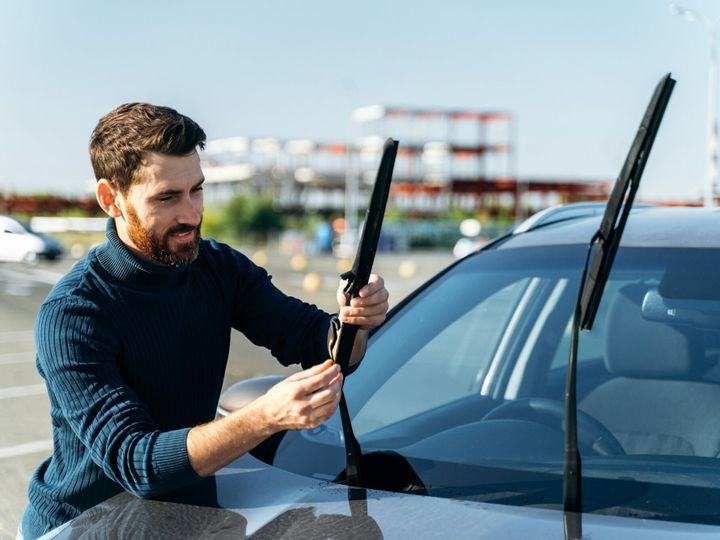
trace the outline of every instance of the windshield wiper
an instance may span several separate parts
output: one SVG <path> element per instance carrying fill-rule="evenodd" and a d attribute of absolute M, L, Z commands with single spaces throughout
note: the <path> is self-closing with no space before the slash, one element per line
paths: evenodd
<path fill-rule="evenodd" d="M 390 138 L 385 141 L 382 156 L 355 257 L 351 270 L 340 276 L 347 281 L 344 292 L 348 305 L 351 299 L 357 296 L 360 290 L 368 283 L 376 253 L 391 182 L 398 145 L 397 141 Z M 339 404 L 346 454 L 346 485 L 360 487 L 362 483 L 361 472 L 361 448 L 353 432 L 349 413 L 343 391 Z M 344 376 L 348 374 L 351 355 L 358 327 L 351 324 L 342 324 L 338 332 L 335 360 L 340 366 Z"/>
<path fill-rule="evenodd" d="M 563 484 L 563 502 L 565 538 L 575 540 L 582 538 L 582 469 L 577 437 L 577 413 L 576 382 L 578 339 L 579 329 L 591 330 L 597 311 L 642 175 L 648 157 L 675 83 L 668 73 L 657 85 L 621 171 L 610 196 L 600 227 L 591 240 L 582 274 L 578 298 L 574 312 L 566 383 L 565 406 L 566 421 Z M 588 267 L 591 253 L 592 261 Z"/>

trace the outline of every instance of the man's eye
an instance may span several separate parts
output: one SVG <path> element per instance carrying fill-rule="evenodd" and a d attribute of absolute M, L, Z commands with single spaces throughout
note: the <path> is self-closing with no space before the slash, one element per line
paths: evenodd
<path fill-rule="evenodd" d="M 196 186 L 194 189 L 193 187 L 193 191 L 201 191 L 203 190 L 203 186 L 202 185 L 200 186 Z"/>

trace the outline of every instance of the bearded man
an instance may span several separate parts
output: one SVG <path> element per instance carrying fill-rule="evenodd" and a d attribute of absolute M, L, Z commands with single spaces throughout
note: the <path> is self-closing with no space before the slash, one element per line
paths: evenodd
<path fill-rule="evenodd" d="M 30 481 L 28 504 L 18 536 L 33 539 L 52 531 L 89 508 L 125 489 L 140 497 L 153 497 L 184 488 L 210 475 L 281 430 L 314 428 L 328 419 L 337 409 L 343 376 L 331 357 L 337 321 L 360 325 L 350 364 L 356 364 L 364 354 L 368 330 L 385 321 L 388 294 L 382 279 L 375 275 L 348 307 L 339 293 L 340 313 L 336 316 L 282 293 L 272 283 L 267 273 L 238 251 L 200 235 L 203 207 L 203 175 L 197 150 L 204 147 L 205 133 L 194 121 L 170 108 L 133 102 L 118 107 L 100 120 L 90 140 L 90 157 L 97 180 L 96 199 L 108 216 L 107 241 L 87 254 L 54 287 L 40 309 L 36 325 L 37 366 L 50 396 L 54 447 L 52 456 L 41 464 Z M 299 362 L 305 370 L 291 376 L 248 405 L 219 420 L 214 418 L 228 356 L 232 327 L 242 332 L 254 343 L 268 348 L 284 366 Z"/>

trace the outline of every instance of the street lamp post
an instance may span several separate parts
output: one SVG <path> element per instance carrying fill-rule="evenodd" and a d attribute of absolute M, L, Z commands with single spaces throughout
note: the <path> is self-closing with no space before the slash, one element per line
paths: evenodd
<path fill-rule="evenodd" d="M 713 21 L 705 15 L 691 9 L 685 8 L 676 4 L 670 4 L 671 13 L 681 17 L 689 22 L 701 22 L 709 34 L 710 40 L 710 57 L 708 77 L 707 136 L 707 151 L 708 159 L 706 167 L 706 181 L 704 193 L 704 207 L 715 207 L 715 190 L 718 173 L 718 134 L 717 111 L 718 71 L 717 46 L 717 36 L 720 25 L 720 17 Z"/>

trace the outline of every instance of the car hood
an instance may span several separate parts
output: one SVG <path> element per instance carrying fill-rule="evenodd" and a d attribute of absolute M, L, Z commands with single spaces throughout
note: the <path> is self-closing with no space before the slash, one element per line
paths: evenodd
<path fill-rule="evenodd" d="M 485 539 L 562 539 L 563 524 L 561 511 L 538 508 L 508 506 L 372 490 L 349 489 L 341 485 L 296 475 L 267 465 L 247 454 L 200 484 L 162 500 L 143 500 L 126 493 L 122 493 L 87 511 L 71 522 L 54 538 L 147 538 L 170 537 L 197 538 L 382 538 L 435 537 Z M 586 514 L 583 521 L 585 539 L 664 539 L 697 538 L 720 534 L 720 527 Z"/>

